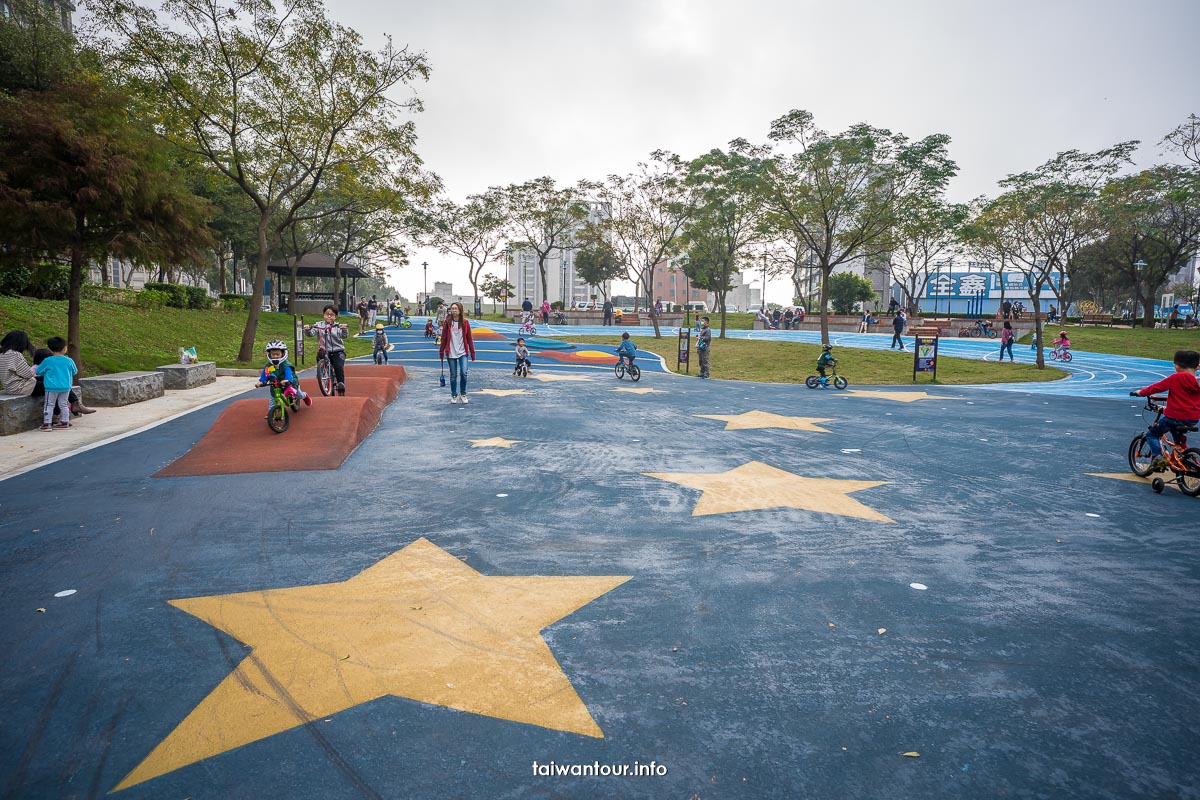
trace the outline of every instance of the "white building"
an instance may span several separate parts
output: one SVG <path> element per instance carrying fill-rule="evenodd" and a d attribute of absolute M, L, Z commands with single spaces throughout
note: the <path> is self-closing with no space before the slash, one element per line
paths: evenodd
<path fill-rule="evenodd" d="M 728 311 L 747 312 L 756 310 L 762 306 L 762 287 L 753 284 L 760 283 L 745 274 L 740 272 L 734 275 L 735 285 L 726 295 L 726 307 Z M 711 302 L 715 304 L 715 297 L 710 293 L 709 298 Z M 719 312 L 718 308 L 713 308 L 712 311 Z"/>
<path fill-rule="evenodd" d="M 527 298 L 537 307 L 547 298 L 551 303 L 562 302 L 569 308 L 576 302 L 590 300 L 593 296 L 612 295 L 611 283 L 606 283 L 603 292 L 600 287 L 588 285 L 575 273 L 575 256 L 577 251 L 574 235 L 569 235 L 563 245 L 550 251 L 545 259 L 546 289 L 543 293 L 537 253 L 531 248 L 513 249 L 507 271 L 507 280 L 515 287 L 508 301 L 508 308 L 517 308 Z M 606 203 L 593 202 L 587 219 L 578 226 L 577 231 L 589 223 L 595 224 L 607 218 L 611 210 Z"/>
<path fill-rule="evenodd" d="M 147 283 L 158 282 L 158 268 L 145 268 L 113 256 L 108 259 L 108 282 L 111 287 L 141 291 Z M 212 297 L 215 293 L 206 280 L 191 276 L 181 271 L 177 277 L 176 283 L 201 287 Z M 88 265 L 85 282 L 98 285 L 104 281 L 99 265 L 93 263 Z M 239 286 L 230 288 L 229 292 L 249 294 L 245 280 L 238 280 Z"/>

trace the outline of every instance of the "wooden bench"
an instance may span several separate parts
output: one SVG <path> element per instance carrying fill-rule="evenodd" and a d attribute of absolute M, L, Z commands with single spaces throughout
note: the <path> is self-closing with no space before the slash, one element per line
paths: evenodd
<path fill-rule="evenodd" d="M 43 423 L 44 397 L 35 397 L 0 393 L 0 436 L 5 436 L 36 429 Z M 80 387 L 73 387 L 74 391 L 81 392 Z"/>
<path fill-rule="evenodd" d="M 1099 325 L 1103 324 L 1111 327 L 1113 323 L 1114 318 L 1112 314 L 1083 314 L 1080 322 L 1080 326 L 1091 325 Z"/>

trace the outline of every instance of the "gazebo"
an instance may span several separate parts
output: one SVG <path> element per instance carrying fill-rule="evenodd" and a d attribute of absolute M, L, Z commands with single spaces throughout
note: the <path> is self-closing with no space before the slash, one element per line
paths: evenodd
<path fill-rule="evenodd" d="M 320 253 L 312 253 L 301 258 L 295 265 L 287 261 L 271 261 L 268 266 L 268 272 L 278 277 L 273 281 L 272 305 L 282 311 L 288 311 L 288 301 L 293 287 L 291 282 L 294 265 L 297 284 L 306 279 L 335 278 L 335 263 L 333 257 Z M 344 262 L 340 267 L 342 285 L 336 301 L 340 311 L 348 311 L 348 298 L 357 294 L 357 279 L 370 277 L 368 273 L 354 265 Z M 290 310 L 294 313 L 319 313 L 322 307 L 334 299 L 330 292 L 296 291 L 297 309 Z"/>

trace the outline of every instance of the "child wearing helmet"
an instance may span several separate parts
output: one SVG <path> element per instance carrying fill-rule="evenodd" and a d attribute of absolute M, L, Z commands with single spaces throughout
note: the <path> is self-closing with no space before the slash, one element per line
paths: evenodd
<path fill-rule="evenodd" d="M 823 378 L 827 377 L 825 371 L 827 367 L 835 367 L 838 363 L 832 354 L 833 345 L 829 344 L 824 344 L 822 350 L 822 352 L 817 361 L 816 368 L 819 375 Z"/>
<path fill-rule="evenodd" d="M 1058 352 L 1060 356 L 1070 348 L 1070 343 L 1067 332 L 1065 330 L 1061 330 L 1058 338 L 1053 341 L 1054 348 Z"/>
<path fill-rule="evenodd" d="M 388 352 L 389 343 L 382 323 L 376 323 L 373 339 L 373 359 L 376 364 L 388 364 Z"/>
<path fill-rule="evenodd" d="M 288 351 L 287 344 L 280 340 L 272 340 L 267 343 L 265 350 L 269 361 L 264 367 L 256 386 L 261 387 L 269 385 L 273 375 L 288 384 L 284 390 L 285 395 L 297 397 L 304 402 L 306 406 L 311 406 L 312 402 L 308 394 L 301 390 L 298 377 L 288 359 Z M 272 396 L 272 408 L 275 402 Z"/>

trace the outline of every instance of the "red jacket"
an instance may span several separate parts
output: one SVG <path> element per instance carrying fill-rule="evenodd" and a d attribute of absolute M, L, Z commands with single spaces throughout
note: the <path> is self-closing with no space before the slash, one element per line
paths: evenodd
<path fill-rule="evenodd" d="M 451 319 L 448 315 L 442 326 L 439 353 L 440 359 L 449 357 L 451 342 Z M 464 347 L 471 360 L 475 361 L 475 353 L 469 320 L 464 317 L 459 321 L 462 329 Z"/>
<path fill-rule="evenodd" d="M 1180 371 L 1157 383 L 1139 390 L 1138 394 L 1144 396 L 1164 392 L 1169 392 L 1164 415 L 1182 421 L 1191 421 L 1200 420 L 1200 385 L 1195 374 Z"/>

